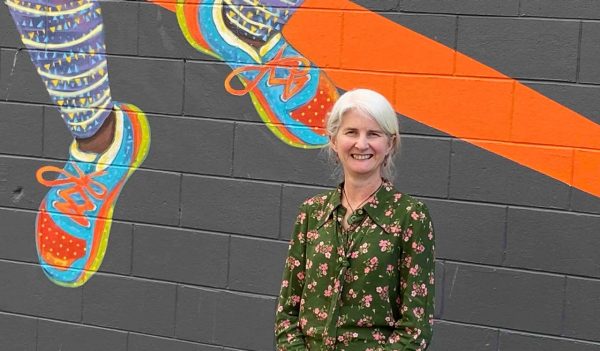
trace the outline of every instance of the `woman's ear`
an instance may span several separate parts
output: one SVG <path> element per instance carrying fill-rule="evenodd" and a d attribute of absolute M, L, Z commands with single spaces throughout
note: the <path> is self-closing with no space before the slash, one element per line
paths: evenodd
<path fill-rule="evenodd" d="M 337 154 L 337 149 L 336 140 L 335 136 L 330 135 L 329 138 L 329 142 L 331 146 L 331 147 Z"/>
<path fill-rule="evenodd" d="M 390 137 L 388 148 L 388 153 L 389 155 L 396 146 L 398 140 L 396 135 L 395 134 Z"/>

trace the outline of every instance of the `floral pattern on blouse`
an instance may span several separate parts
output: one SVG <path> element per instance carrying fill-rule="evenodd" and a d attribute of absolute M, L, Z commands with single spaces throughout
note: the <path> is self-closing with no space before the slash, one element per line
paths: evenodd
<path fill-rule="evenodd" d="M 343 229 L 341 222 L 346 210 L 341 204 L 341 187 L 308 199 L 301 205 L 288 251 L 277 309 L 275 331 L 278 351 L 306 350 L 375 351 L 407 350 L 420 351 L 426 350 L 432 335 L 432 324 L 434 308 L 434 232 L 427 208 L 423 203 L 397 191 L 387 180 L 369 202 L 355 211 L 349 229 Z"/>

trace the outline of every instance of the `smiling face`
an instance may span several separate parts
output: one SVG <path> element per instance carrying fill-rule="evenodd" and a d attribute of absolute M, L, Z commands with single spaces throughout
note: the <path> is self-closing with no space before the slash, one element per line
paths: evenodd
<path fill-rule="evenodd" d="M 382 167 L 386 156 L 391 152 L 393 145 L 392 139 L 388 136 L 373 118 L 358 109 L 352 109 L 343 115 L 338 131 L 331 139 L 331 147 L 337 154 L 344 170 L 344 174 L 346 178 L 350 177 L 363 180 L 378 179 L 382 177 Z"/>

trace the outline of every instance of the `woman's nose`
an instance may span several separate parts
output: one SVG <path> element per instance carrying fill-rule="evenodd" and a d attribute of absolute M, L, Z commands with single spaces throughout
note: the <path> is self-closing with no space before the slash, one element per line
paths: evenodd
<path fill-rule="evenodd" d="M 368 148 L 368 141 L 366 137 L 367 136 L 360 135 L 356 141 L 355 146 L 358 149 L 363 150 Z"/>

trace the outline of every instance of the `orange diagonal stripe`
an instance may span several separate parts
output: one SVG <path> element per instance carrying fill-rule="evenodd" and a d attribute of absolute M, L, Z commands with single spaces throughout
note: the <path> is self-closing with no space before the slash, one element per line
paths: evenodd
<path fill-rule="evenodd" d="M 600 196 L 600 125 L 525 86 L 517 81 L 473 59 L 409 29 L 397 24 L 346 0 L 329 0 L 325 10 L 321 0 L 307 0 L 284 27 L 284 36 L 297 49 L 318 66 L 323 68 L 339 88 L 347 90 L 359 87 L 366 87 L 383 92 L 392 101 L 397 112 L 580 189 L 596 196 Z M 394 85 L 392 90 L 389 84 L 393 79 Z"/>

